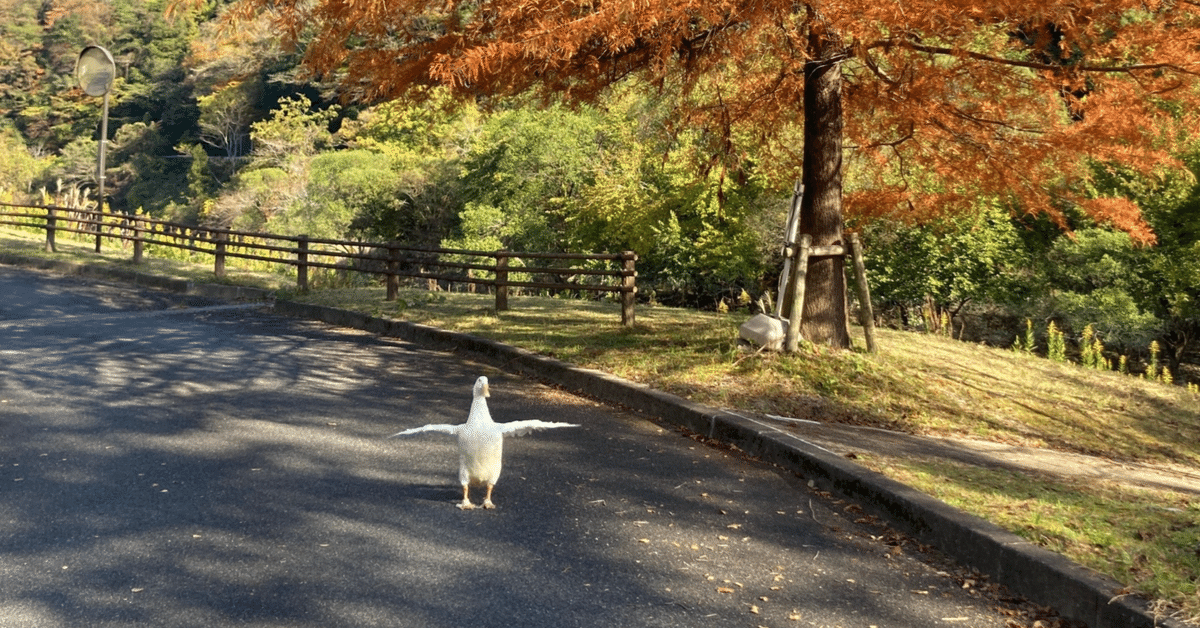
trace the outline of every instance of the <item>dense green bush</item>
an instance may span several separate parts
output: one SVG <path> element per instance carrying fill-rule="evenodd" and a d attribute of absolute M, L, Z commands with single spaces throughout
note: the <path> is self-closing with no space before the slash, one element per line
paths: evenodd
<path fill-rule="evenodd" d="M 973 215 L 944 218 L 918 225 L 886 220 L 869 221 L 861 227 L 872 297 L 877 313 L 887 316 L 892 312 L 904 326 L 920 324 L 923 318 L 940 319 L 943 312 L 955 317 L 966 305 L 974 303 L 1008 303 L 1019 293 L 1018 282 L 1026 269 L 1022 261 L 1027 256 L 1007 211 L 992 204 L 981 204 L 979 212 Z"/>

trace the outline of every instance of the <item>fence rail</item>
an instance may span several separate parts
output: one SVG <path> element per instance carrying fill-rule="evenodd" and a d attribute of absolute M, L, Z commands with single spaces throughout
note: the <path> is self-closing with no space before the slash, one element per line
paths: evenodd
<path fill-rule="evenodd" d="M 133 263 L 141 263 L 146 245 L 161 246 L 213 256 L 214 276 L 224 278 L 226 259 L 235 258 L 295 267 L 297 287 L 302 293 L 310 290 L 309 269 L 352 271 L 384 278 L 388 301 L 397 299 L 401 277 L 448 283 L 465 283 L 488 288 L 494 293 L 496 311 L 507 311 L 510 288 L 573 292 L 610 293 L 620 295 L 622 325 L 631 326 L 634 322 L 637 256 L 633 252 L 589 254 L 465 250 L 408 246 L 393 242 L 379 243 L 279 235 L 192 226 L 137 215 L 45 205 L 24 205 L 0 202 L 0 224 L 45 231 L 47 252 L 54 252 L 56 234 L 64 232 L 95 238 L 95 252 L 100 253 L 104 238 L 132 245 Z"/>

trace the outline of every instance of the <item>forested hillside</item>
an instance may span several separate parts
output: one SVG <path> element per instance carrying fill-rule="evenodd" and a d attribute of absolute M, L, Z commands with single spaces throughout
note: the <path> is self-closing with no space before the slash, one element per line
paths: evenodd
<path fill-rule="evenodd" d="M 755 307 L 770 302 L 781 260 L 782 226 L 796 172 L 777 166 L 781 147 L 752 132 L 716 137 L 705 127 L 683 124 L 662 87 L 630 77 L 609 87 L 588 105 L 532 96 L 456 98 L 432 86 L 420 101 L 366 101 L 314 79 L 299 66 L 303 47 L 285 50 L 266 18 L 226 29 L 219 18 L 231 2 L 0 0 L 0 197 L 16 201 L 93 203 L 100 102 L 75 86 L 74 63 L 84 45 L 99 44 L 111 51 L 118 67 L 109 116 L 106 204 L 115 211 L 140 212 L 190 223 L 326 237 L 350 237 L 487 250 L 636 251 L 642 298 L 706 308 Z M 887 323 L 934 330 L 948 325 L 955 336 L 1010 343 L 1030 319 L 1037 351 L 1045 351 L 1049 321 L 1077 344 L 1087 331 L 1116 362 L 1119 354 L 1143 365 L 1155 340 L 1177 381 L 1188 377 L 1185 366 L 1200 339 L 1200 149 L 1193 143 L 1179 142 L 1174 155 L 1186 166 L 1149 175 L 1095 159 L 1084 164 L 1093 175 L 1069 196 L 1136 201 L 1155 237 L 1151 244 L 1094 219 L 1077 204 L 1057 203 L 1055 219 L 1030 214 L 1013 199 L 957 187 L 954 195 L 975 205 L 971 213 L 877 215 L 846 208 L 848 227 L 864 234 L 876 313 Z M 874 183 L 900 172 L 935 196 L 943 185 L 935 168 L 912 175 L 913 164 L 863 155 L 848 145 L 844 169 L 847 192 L 868 192 Z M 1173 119 L 1180 122 L 1193 112 L 1177 111 Z"/>

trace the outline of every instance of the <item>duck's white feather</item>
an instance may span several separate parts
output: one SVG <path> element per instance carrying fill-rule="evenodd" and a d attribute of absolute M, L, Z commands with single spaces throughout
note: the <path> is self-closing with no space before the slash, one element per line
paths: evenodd
<path fill-rule="evenodd" d="M 423 426 L 409 429 L 399 432 L 388 437 L 391 438 L 425 432 L 436 432 L 445 433 L 451 435 L 457 435 L 459 429 L 462 425 L 436 424 L 430 424 Z"/>
<path fill-rule="evenodd" d="M 524 420 L 496 424 L 503 435 L 516 437 L 525 435 L 539 430 L 556 428 L 571 427 L 579 427 L 579 425 L 559 422 L 548 422 L 537 420 Z"/>

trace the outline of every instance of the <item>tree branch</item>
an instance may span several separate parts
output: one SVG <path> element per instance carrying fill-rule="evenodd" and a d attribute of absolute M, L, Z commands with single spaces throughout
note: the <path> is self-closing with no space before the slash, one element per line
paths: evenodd
<path fill-rule="evenodd" d="M 907 131 L 901 136 L 896 139 L 889 141 L 884 141 L 876 142 L 864 145 L 851 145 L 845 147 L 849 150 L 864 150 L 887 147 L 894 148 L 912 139 L 913 139 L 915 126 L 913 122 L 909 121 Z"/>
<path fill-rule="evenodd" d="M 976 60 L 1003 65 L 1049 71 L 1071 70 L 1096 73 L 1130 73 L 1157 70 L 1170 70 L 1185 74 L 1200 76 L 1200 71 L 1193 70 L 1171 63 L 1134 64 L 1118 66 L 1093 65 L 1083 64 L 1067 66 L 1038 62 L 1009 59 L 976 52 L 945 47 L 927 45 L 912 41 L 882 40 L 866 45 L 862 50 L 902 48 L 929 54 L 971 58 Z"/>

